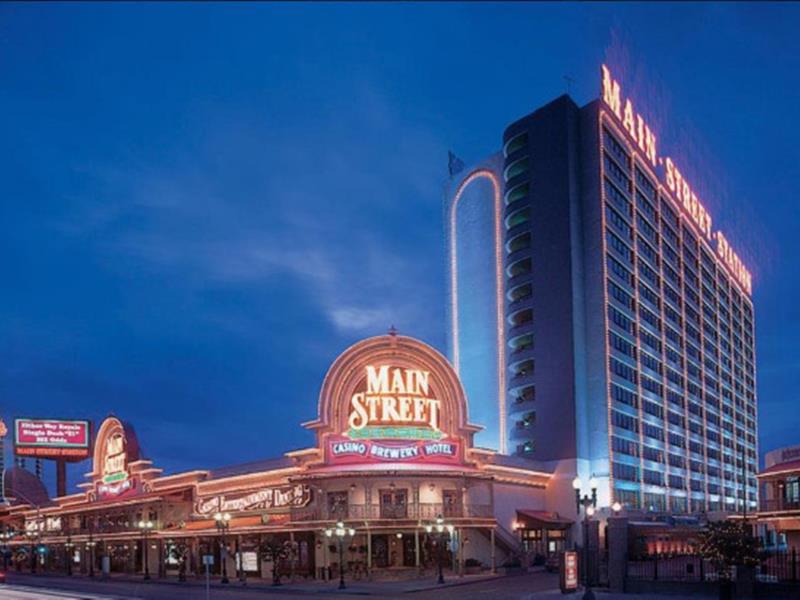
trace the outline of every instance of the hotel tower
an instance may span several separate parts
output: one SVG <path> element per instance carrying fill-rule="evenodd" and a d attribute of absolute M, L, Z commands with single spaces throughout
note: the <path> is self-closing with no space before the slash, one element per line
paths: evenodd
<path fill-rule="evenodd" d="M 475 441 L 497 451 L 570 466 L 565 477 L 597 478 L 601 506 L 617 501 L 629 507 L 681 513 L 742 510 L 746 497 L 749 510 L 756 508 L 757 414 L 753 308 L 750 273 L 712 219 L 678 161 L 659 148 L 657 134 L 606 67 L 601 68 L 601 97 L 581 108 L 566 94 L 509 125 L 502 134 L 502 150 L 475 166 L 451 168 L 444 209 L 449 275 L 448 354 L 463 382 L 469 400 L 470 418 L 486 427 Z"/>

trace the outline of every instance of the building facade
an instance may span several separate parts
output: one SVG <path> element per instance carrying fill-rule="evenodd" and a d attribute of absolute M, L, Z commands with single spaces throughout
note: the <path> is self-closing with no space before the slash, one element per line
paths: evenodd
<path fill-rule="evenodd" d="M 230 467 L 166 475 L 144 456 L 132 426 L 112 415 L 103 422 L 95 435 L 92 464 L 81 492 L 52 499 L 23 491 L 24 476 L 7 485 L 11 503 L 0 509 L 5 557 L 24 570 L 143 573 L 156 577 L 203 574 L 203 557 L 213 556 L 215 576 L 271 578 L 276 568 L 285 577 L 325 578 L 336 572 L 342 560 L 349 574 L 373 575 L 384 570 L 430 573 L 440 559 L 461 574 L 467 564 L 493 570 L 509 556 L 556 554 L 572 544 L 573 500 L 560 515 L 550 489 L 557 475 L 545 466 L 474 446 L 473 440 L 480 427 L 472 423 L 464 391 L 456 373 L 442 354 L 413 338 L 392 334 L 362 340 L 342 353 L 332 365 L 322 385 L 316 418 L 304 425 L 315 433 L 315 446 L 263 461 Z M 341 549 L 325 531 L 339 522 L 353 532 Z M 439 518 L 444 521 L 444 538 L 426 528 Z"/>
<path fill-rule="evenodd" d="M 494 290 L 475 290 L 502 303 L 502 350 L 489 342 L 475 354 L 504 355 L 507 399 L 502 423 L 508 452 L 542 461 L 573 461 L 574 472 L 584 479 L 599 478 L 601 506 L 617 501 L 628 507 L 675 513 L 729 511 L 756 508 L 757 430 L 754 319 L 751 276 L 723 234 L 713 228 L 712 219 L 672 158 L 659 152 L 655 135 L 604 65 L 601 75 L 601 97 L 581 108 L 565 95 L 507 126 L 502 137 L 502 171 L 492 170 L 492 178 L 500 178 L 502 209 L 499 243 L 502 254 L 502 279 Z M 459 307 L 474 299 L 450 293 L 451 359 L 460 339 L 467 339 L 475 322 L 458 316 Z M 463 267 L 452 243 L 448 244 L 451 290 L 458 288 Z M 458 190 L 478 182 L 480 169 L 465 170 L 450 183 Z M 470 223 L 451 218 L 461 239 L 471 237 Z M 486 378 L 494 376 L 493 365 L 474 365 Z M 445 205 L 455 213 L 457 195 L 449 194 Z M 485 248 L 490 255 L 498 244 Z"/>
<path fill-rule="evenodd" d="M 765 467 L 758 475 L 761 491 L 758 512 L 758 522 L 761 529 L 761 536 L 768 549 L 800 548 L 800 445 L 770 451 L 765 454 Z"/>

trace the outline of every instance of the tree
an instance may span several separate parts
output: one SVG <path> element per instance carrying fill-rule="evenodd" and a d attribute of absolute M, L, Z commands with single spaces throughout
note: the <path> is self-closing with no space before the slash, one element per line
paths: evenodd
<path fill-rule="evenodd" d="M 169 554 L 171 559 L 175 560 L 178 564 L 178 571 L 179 581 L 186 581 L 186 565 L 189 554 L 189 549 L 188 545 L 182 542 L 178 542 L 169 546 Z"/>
<path fill-rule="evenodd" d="M 761 549 L 758 541 L 751 533 L 748 526 L 738 521 L 727 520 L 709 523 L 706 531 L 701 534 L 697 549 L 699 554 L 714 566 L 721 580 L 731 580 L 731 566 L 744 566 L 753 567 L 758 565 L 762 557 Z"/>
<path fill-rule="evenodd" d="M 263 539 L 259 547 L 259 551 L 263 561 L 272 562 L 272 570 L 273 586 L 277 586 L 281 585 L 280 579 L 281 575 L 280 568 L 280 562 L 290 557 L 292 552 L 291 541 L 287 540 L 281 540 L 275 535 L 270 535 Z"/>

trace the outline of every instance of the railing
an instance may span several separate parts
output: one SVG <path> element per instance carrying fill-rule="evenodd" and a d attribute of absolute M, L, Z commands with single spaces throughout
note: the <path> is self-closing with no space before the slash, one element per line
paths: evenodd
<path fill-rule="evenodd" d="M 660 581 L 698 581 L 712 581 L 719 578 L 719 574 L 710 562 L 693 553 L 684 555 L 654 555 L 635 561 L 628 561 L 627 570 L 627 578 L 633 580 Z M 782 583 L 787 582 L 800 583 L 800 567 L 797 550 L 791 549 L 764 554 L 755 570 L 757 580 L 764 583 Z M 737 567 L 731 567 L 728 572 L 732 580 L 737 579 Z"/>
<path fill-rule="evenodd" d="M 761 512 L 784 511 L 800 510 L 800 500 L 789 500 L 782 498 L 776 499 L 762 499 L 759 504 L 759 509 Z"/>
<path fill-rule="evenodd" d="M 757 580 L 764 582 L 796 582 L 800 581 L 800 572 L 798 562 L 798 554 L 795 548 L 769 553 L 763 557 L 757 571 Z"/>
<path fill-rule="evenodd" d="M 668 581 L 703 581 L 707 579 L 706 572 L 711 570 L 707 562 L 698 555 L 690 554 L 686 555 L 651 555 L 642 560 L 628 561 L 627 575 L 628 579 L 653 581 L 657 580 Z"/>
<path fill-rule="evenodd" d="M 492 516 L 491 506 L 471 504 L 464 505 L 458 504 L 453 505 L 438 503 L 420 503 L 406 505 L 350 504 L 339 507 L 307 507 L 292 510 L 291 515 L 292 521 L 339 520 L 408 519 L 431 521 L 441 514 L 445 519 L 456 518 L 487 518 Z"/>

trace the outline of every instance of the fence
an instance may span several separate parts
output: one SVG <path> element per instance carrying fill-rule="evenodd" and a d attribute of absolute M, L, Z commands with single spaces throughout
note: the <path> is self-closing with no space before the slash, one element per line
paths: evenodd
<path fill-rule="evenodd" d="M 716 570 L 708 561 L 695 554 L 686 554 L 682 555 L 651 555 L 641 560 L 627 561 L 627 578 L 631 580 L 648 581 L 676 581 L 689 582 L 715 581 L 718 577 Z M 800 583 L 800 568 L 796 548 L 765 554 L 756 569 L 756 580 L 765 583 Z M 731 573 L 731 579 L 737 579 L 735 566 Z"/>
<path fill-rule="evenodd" d="M 769 552 L 762 560 L 757 570 L 756 576 L 759 581 L 772 583 L 773 582 L 790 582 L 797 583 L 800 572 L 798 568 L 798 558 L 796 548 L 793 548 L 775 552 Z"/>
<path fill-rule="evenodd" d="M 627 578 L 632 580 L 665 581 L 706 581 L 713 578 L 713 571 L 708 562 L 697 555 L 687 554 L 685 555 L 652 555 L 642 560 L 628 561 L 627 572 Z"/>

